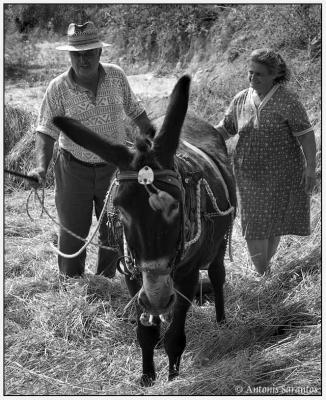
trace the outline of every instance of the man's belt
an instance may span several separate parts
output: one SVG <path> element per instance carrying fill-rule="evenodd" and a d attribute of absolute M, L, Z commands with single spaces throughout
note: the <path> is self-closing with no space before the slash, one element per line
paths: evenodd
<path fill-rule="evenodd" d="M 104 162 L 98 163 L 91 163 L 85 162 L 76 158 L 68 151 L 62 148 L 59 148 L 59 150 L 69 161 L 72 160 L 82 165 L 87 167 L 91 167 L 95 168 L 107 166 L 109 164 Z"/>

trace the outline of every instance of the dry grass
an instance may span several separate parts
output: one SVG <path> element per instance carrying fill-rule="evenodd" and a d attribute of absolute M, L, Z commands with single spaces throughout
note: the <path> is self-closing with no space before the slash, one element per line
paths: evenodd
<path fill-rule="evenodd" d="M 4 148 L 4 153 L 7 154 L 26 134 L 34 125 L 37 116 L 24 108 L 14 107 L 10 105 L 5 105 L 4 110 L 5 116 L 4 120 L 5 122 L 5 132 L 4 139 L 5 137 Z"/>
<path fill-rule="evenodd" d="M 138 384 L 141 368 L 141 353 L 136 338 L 133 307 L 129 307 L 123 319 L 121 315 L 129 299 L 123 278 L 119 276 L 111 280 L 89 274 L 84 278 L 59 282 L 55 256 L 49 246 L 56 231 L 52 223 L 46 216 L 29 222 L 24 211 L 27 192 L 15 191 L 5 197 L 5 347 L 5 391 L 9 395 L 235 395 L 241 385 L 244 394 L 263 386 L 285 391 L 305 387 L 315 388 L 320 395 L 320 312 L 321 304 L 320 281 L 320 203 L 316 194 L 312 204 L 314 230 L 310 238 L 285 237 L 281 243 L 280 250 L 274 262 L 271 276 L 258 279 L 244 253 L 244 244 L 236 220 L 234 236 L 234 263 L 227 262 L 226 305 L 227 325 L 216 327 L 214 305 L 208 301 L 201 307 L 195 305 L 190 309 L 186 325 L 188 343 L 183 358 L 180 377 L 173 382 L 167 382 L 168 362 L 163 349 L 157 349 L 155 355 L 158 378 L 153 388 L 141 388 Z M 47 190 L 46 203 L 51 214 L 56 215 L 52 190 Z M 86 267 L 93 272 L 96 254 L 95 249 L 90 249 Z M 36 218 L 38 209 L 36 204 L 31 212 Z"/>
<path fill-rule="evenodd" d="M 307 238 L 283 237 L 269 277 L 258 278 L 251 265 L 237 218 L 233 236 L 233 263 L 226 259 L 227 273 L 225 291 L 227 324 L 221 327 L 216 325 L 214 306 L 209 300 L 201 307 L 195 305 L 190 309 L 186 323 L 187 347 L 183 357 L 180 376 L 174 382 L 167 382 L 168 361 L 163 348 L 156 349 L 155 358 L 158 378 L 152 388 L 141 388 L 138 383 L 141 371 L 141 351 L 136 340 L 133 306 L 129 307 L 122 319 L 122 313 L 130 299 L 123 279 L 120 275 L 111 280 L 88 274 L 83 278 L 59 282 L 56 257 L 49 245 L 56 240 L 56 227 L 47 217 L 37 218 L 40 210 L 38 203 L 31 203 L 31 213 L 36 221 L 29 221 L 25 208 L 28 193 L 21 182 L 6 178 L 4 204 L 5 266 L 4 305 L 5 309 L 4 328 L 5 345 L 4 373 L 5 395 L 106 395 L 215 395 L 232 395 L 265 394 L 268 389 L 274 394 L 301 394 L 300 390 L 308 387 L 312 394 L 321 394 L 321 216 L 320 183 L 321 161 L 320 124 L 317 127 L 319 185 L 312 199 L 312 234 Z M 28 76 L 11 86 L 6 82 L 5 136 L 10 150 L 6 159 L 6 166 L 26 173 L 33 164 L 33 131 L 36 107 L 40 102 L 46 82 L 63 70 L 66 62 L 62 54 L 52 50 L 57 43 L 31 43 L 22 54 L 22 61 L 31 67 Z M 213 124 L 217 123 L 231 97 L 242 88 L 244 76 L 243 66 L 244 58 L 239 57 L 231 64 L 223 64 L 213 55 L 207 60 L 207 66 L 191 65 L 193 77 L 197 72 L 191 95 L 191 107 Z M 319 66 L 309 62 L 301 51 L 292 61 L 297 73 L 296 82 L 302 94 L 309 93 L 303 99 L 312 120 L 318 123 L 320 116 Z M 166 106 L 166 97 L 145 98 L 145 105 L 152 118 L 159 115 Z M 46 189 L 46 208 L 55 216 L 53 188 Z M 90 246 L 86 266 L 93 273 L 97 250 Z M 13 38 L 11 49 L 18 60 L 18 51 L 25 44 L 16 45 L 20 38 Z M 23 70 L 15 65 L 14 72 L 21 74 Z M 48 181 L 52 185 L 53 179 L 51 169 Z M 30 52 L 37 49 L 37 58 Z"/>
<path fill-rule="evenodd" d="M 312 201 L 312 235 L 306 238 L 288 237 L 283 238 L 269 277 L 258 279 L 250 263 L 240 231 L 239 219 L 235 221 L 233 240 L 234 263 L 226 259 L 227 275 L 225 287 L 227 326 L 216 327 L 214 305 L 208 301 L 201 307 L 195 305 L 190 309 L 186 326 L 188 344 L 183 357 L 180 377 L 173 382 L 167 382 L 168 362 L 163 349 L 156 349 L 155 359 L 158 377 L 155 387 L 143 389 L 138 384 L 141 368 L 141 352 L 136 340 L 133 307 L 128 308 L 124 320 L 121 315 L 129 299 L 123 278 L 119 276 L 111 281 L 91 275 L 77 280 L 70 280 L 64 284 L 59 282 L 55 255 L 49 247 L 56 237 L 56 228 L 47 217 L 37 218 L 40 210 L 38 203 L 31 204 L 30 212 L 35 219 L 34 223 L 27 218 L 25 207 L 28 192 L 12 188 L 5 196 L 5 390 L 7 395 L 223 395 L 249 394 L 254 390 L 300 390 L 306 386 L 320 394 L 321 390 L 321 339 L 320 335 L 321 301 L 321 224 L 320 192 L 314 195 Z M 52 216 L 56 216 L 52 189 L 46 190 L 46 205 Z M 94 272 L 96 249 L 90 248 L 86 267 Z"/>

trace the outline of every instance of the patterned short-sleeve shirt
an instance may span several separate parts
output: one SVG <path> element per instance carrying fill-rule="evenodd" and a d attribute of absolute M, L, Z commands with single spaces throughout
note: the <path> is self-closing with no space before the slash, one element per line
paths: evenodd
<path fill-rule="evenodd" d="M 47 89 L 43 99 L 38 119 L 36 131 L 46 134 L 59 141 L 59 147 L 68 151 L 75 157 L 83 161 L 91 163 L 95 163 L 104 161 L 93 153 L 76 144 L 72 141 L 52 123 L 53 116 L 67 116 L 77 120 L 92 130 L 103 136 L 108 137 L 113 143 L 123 143 L 127 138 L 125 124 L 125 120 L 126 116 L 134 120 L 145 110 L 133 92 L 129 84 L 125 74 L 121 68 L 113 64 L 100 64 L 100 75 L 96 97 L 88 90 L 80 86 L 73 80 L 72 73 L 72 68 L 51 81 Z"/>

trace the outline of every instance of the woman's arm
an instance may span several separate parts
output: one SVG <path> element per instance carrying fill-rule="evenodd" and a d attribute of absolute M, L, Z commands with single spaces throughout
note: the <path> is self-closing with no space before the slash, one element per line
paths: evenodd
<path fill-rule="evenodd" d="M 303 174 L 303 182 L 305 185 L 305 190 L 309 195 L 312 191 L 316 183 L 316 175 L 315 171 L 316 167 L 316 143 L 314 133 L 312 131 L 297 137 L 298 140 L 302 147 L 303 151 L 306 161 L 306 166 L 305 170 Z"/>

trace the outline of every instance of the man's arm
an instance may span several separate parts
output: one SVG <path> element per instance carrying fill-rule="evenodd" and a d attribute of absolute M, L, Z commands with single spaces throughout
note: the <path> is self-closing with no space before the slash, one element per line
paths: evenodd
<path fill-rule="evenodd" d="M 36 161 L 36 167 L 31 171 L 30 171 L 28 175 L 38 178 L 38 183 L 30 183 L 32 187 L 37 188 L 42 185 L 45 181 L 47 171 L 48 167 L 53 155 L 53 151 L 55 140 L 50 136 L 36 131 L 36 141 L 35 145 Z"/>
<path fill-rule="evenodd" d="M 143 136 L 148 137 L 151 139 L 153 139 L 155 135 L 155 129 L 151 122 L 150 121 L 145 111 L 143 111 L 134 121 L 140 130 L 140 132 Z"/>

